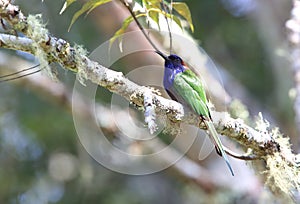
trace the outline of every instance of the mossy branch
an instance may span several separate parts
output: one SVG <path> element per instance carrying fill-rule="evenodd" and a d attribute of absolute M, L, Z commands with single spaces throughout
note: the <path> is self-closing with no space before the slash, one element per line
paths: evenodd
<path fill-rule="evenodd" d="M 81 81 L 88 80 L 122 96 L 132 103 L 143 108 L 145 98 L 151 98 L 156 115 L 167 116 L 167 120 L 178 123 L 185 123 L 199 127 L 205 130 L 205 126 L 201 124 L 200 118 L 177 102 L 166 99 L 153 93 L 151 89 L 140 86 L 124 77 L 122 73 L 111 70 L 91 60 L 87 56 L 86 51 L 79 46 L 72 47 L 68 42 L 50 35 L 44 25 L 41 23 L 40 16 L 31 16 L 27 17 L 23 15 L 19 8 L 11 4 L 6 0 L 0 0 L 0 18 L 4 20 L 13 30 L 23 33 L 26 37 L 19 37 L 12 35 L 0 34 L 0 47 L 28 52 L 38 57 L 41 63 L 45 66 L 52 62 L 58 62 L 65 68 L 74 72 L 77 72 Z M 246 149 L 251 149 L 253 153 L 259 158 L 265 161 L 266 165 L 264 173 L 266 179 L 266 183 L 274 193 L 279 193 L 292 200 L 293 198 L 292 191 L 299 191 L 299 187 L 300 181 L 298 180 L 299 164 L 297 157 L 291 151 L 289 141 L 276 128 L 272 130 L 268 122 L 260 116 L 257 125 L 255 129 L 247 125 L 241 119 L 233 119 L 226 113 L 216 112 L 212 112 L 215 127 L 219 133 L 233 139 L 242 145 Z"/>

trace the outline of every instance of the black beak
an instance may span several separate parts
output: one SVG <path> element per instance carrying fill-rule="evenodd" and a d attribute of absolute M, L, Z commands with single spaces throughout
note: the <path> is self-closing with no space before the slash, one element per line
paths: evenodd
<path fill-rule="evenodd" d="M 167 56 L 161 52 L 157 50 L 158 51 L 155 51 L 157 54 L 161 56 L 164 60 L 168 60 L 168 56 Z"/>

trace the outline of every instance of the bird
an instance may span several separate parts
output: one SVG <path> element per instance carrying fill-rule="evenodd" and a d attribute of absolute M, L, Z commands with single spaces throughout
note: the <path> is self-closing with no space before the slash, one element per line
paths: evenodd
<path fill-rule="evenodd" d="M 168 56 L 161 52 L 152 41 L 147 34 L 143 27 L 139 22 L 136 17 L 129 4 L 126 4 L 125 1 L 123 3 L 128 10 L 141 31 L 144 36 L 154 49 L 156 53 L 162 57 L 165 61 L 164 68 L 165 66 L 163 84 L 166 91 L 170 97 L 174 100 L 188 105 L 202 120 L 205 124 L 209 133 L 211 139 L 215 146 L 216 150 L 219 155 L 223 157 L 233 177 L 234 175 L 233 170 L 230 164 L 220 139 L 219 140 L 218 134 L 213 124 L 212 118 L 209 109 L 207 105 L 208 102 L 205 91 L 202 81 L 198 77 L 193 71 L 189 69 L 180 57 L 174 54 L 171 54 L 172 46 L 172 37 L 170 27 L 167 20 L 168 29 L 170 36 L 170 55 Z"/>
<path fill-rule="evenodd" d="M 234 173 L 229 161 L 217 132 L 213 124 L 211 114 L 208 105 L 208 100 L 206 96 L 206 92 L 201 79 L 185 64 L 181 57 L 175 54 L 171 54 L 168 56 L 158 50 L 154 51 L 164 59 L 164 71 L 163 84 L 166 91 L 170 97 L 174 100 L 187 105 L 193 111 L 199 116 L 206 126 L 209 133 L 210 138 L 215 146 L 216 150 L 219 155 L 223 157 L 233 177 Z"/>

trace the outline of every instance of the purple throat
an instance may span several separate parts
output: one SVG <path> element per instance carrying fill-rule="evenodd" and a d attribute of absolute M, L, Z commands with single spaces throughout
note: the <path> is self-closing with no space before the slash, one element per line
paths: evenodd
<path fill-rule="evenodd" d="M 181 73 L 185 71 L 185 68 L 181 65 L 179 65 L 177 66 L 172 63 L 170 63 L 166 62 L 165 65 L 164 75 L 163 84 L 165 89 L 169 90 L 173 87 L 173 83 L 176 75 Z"/>

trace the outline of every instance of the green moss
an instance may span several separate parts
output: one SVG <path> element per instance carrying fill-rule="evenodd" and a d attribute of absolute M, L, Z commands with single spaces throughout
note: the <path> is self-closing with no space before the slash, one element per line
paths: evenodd
<path fill-rule="evenodd" d="M 293 196 L 292 192 L 295 190 L 299 191 L 299 180 L 297 179 L 299 176 L 299 170 L 297 166 L 293 164 L 289 158 L 293 158 L 294 156 L 292 153 L 290 146 L 289 138 L 285 137 L 279 132 L 278 128 L 274 128 L 272 132 L 273 137 L 280 146 L 280 152 L 275 153 L 272 155 L 268 155 L 265 160 L 266 162 L 266 170 L 264 173 L 266 176 L 266 183 L 272 191 L 278 194 L 282 195 L 282 198 L 292 203 L 293 201 Z"/>
<path fill-rule="evenodd" d="M 76 45 L 74 46 L 75 54 L 75 59 L 77 70 L 77 78 L 82 85 L 85 85 L 84 81 L 88 78 L 87 77 L 86 70 L 81 68 L 86 66 L 84 61 L 83 60 L 83 56 L 85 56 L 87 55 L 87 51 L 81 46 L 80 45 Z"/>
<path fill-rule="evenodd" d="M 41 14 L 37 14 L 39 15 L 29 15 L 27 19 L 28 26 L 27 33 L 28 37 L 32 39 L 33 41 L 33 46 L 35 50 L 34 56 L 35 55 L 39 60 L 40 66 L 43 70 L 51 79 L 56 80 L 57 80 L 56 76 L 52 71 L 50 66 L 49 65 L 47 54 L 40 45 L 46 39 L 47 39 L 49 34 L 45 24 L 42 23 L 42 18 Z"/>
<path fill-rule="evenodd" d="M 247 108 L 240 100 L 236 99 L 232 101 L 229 107 L 229 111 L 231 116 L 234 118 L 239 118 L 245 121 L 247 121 L 249 116 L 249 110 L 248 112 Z"/>

